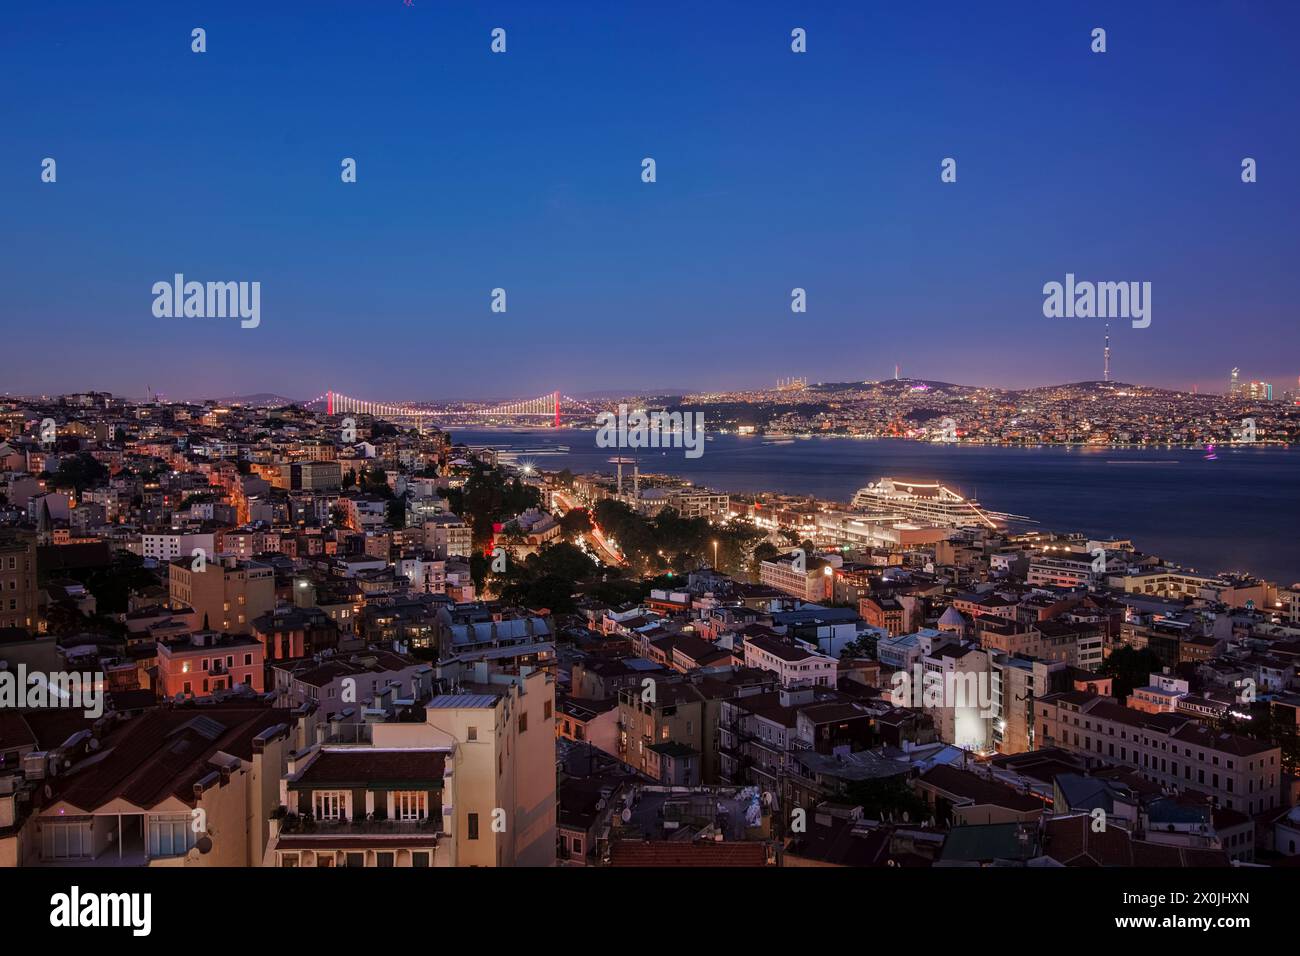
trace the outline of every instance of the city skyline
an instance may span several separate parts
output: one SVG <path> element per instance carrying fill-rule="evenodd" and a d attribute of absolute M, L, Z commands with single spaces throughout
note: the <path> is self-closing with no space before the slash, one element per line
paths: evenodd
<path fill-rule="evenodd" d="M 796 380 L 813 387 L 861 384 L 878 384 L 892 380 L 942 384 L 1004 392 L 1026 392 L 1095 383 L 1163 390 L 1188 395 L 1234 397 L 1231 374 L 1240 370 L 1235 366 L 1224 378 L 1221 388 L 1183 388 L 1117 378 L 1109 369 L 1110 350 L 1107 345 L 1102 376 L 1064 381 L 1045 381 L 1016 386 L 970 381 L 946 381 L 933 376 L 903 374 L 904 365 L 897 362 L 895 375 L 890 377 L 840 380 L 810 379 L 806 376 L 743 384 L 727 389 L 648 387 L 635 390 L 603 389 L 588 390 L 564 388 L 548 389 L 541 397 L 568 392 L 585 399 L 631 397 L 635 395 L 688 397 L 692 395 L 763 393 L 787 390 L 781 382 Z M 237 394 L 174 394 L 146 385 L 142 393 L 120 392 L 96 386 L 22 393 L 7 391 L 2 393 L 5 398 L 46 399 L 63 395 L 103 392 L 134 401 L 156 400 L 162 402 L 189 403 L 253 400 L 263 404 L 272 398 L 287 404 L 309 404 L 319 401 L 330 393 L 343 394 L 341 390 L 329 389 L 314 397 L 286 395 L 269 386 Z M 514 401 L 526 398 L 523 392 L 481 392 L 477 394 L 424 395 L 418 396 L 377 393 L 366 398 L 377 403 L 469 404 Z M 1241 378 L 1241 385 L 1268 385 L 1273 397 L 1261 400 L 1274 401 L 1293 393 L 1300 404 L 1300 376 L 1269 382 L 1246 375 Z"/>
<path fill-rule="evenodd" d="M 120 12 L 74 6 L 16 11 L 0 46 L 14 89 L 31 91 L 0 108 L 10 138 L 0 166 L 7 221 L 5 313 L 16 363 L 5 382 L 11 392 L 52 393 L 90 387 L 139 396 L 146 386 L 179 397 L 267 392 L 307 396 L 324 380 L 359 393 L 478 397 L 546 392 L 577 371 L 575 391 L 743 388 L 813 368 L 825 382 L 888 378 L 895 363 L 926 379 L 1013 388 L 1100 378 L 1102 319 L 1043 317 L 1043 285 L 1065 277 L 1152 284 L 1151 326 L 1111 321 L 1112 378 L 1187 390 L 1219 390 L 1226 353 L 1253 378 L 1281 383 L 1296 378 L 1290 215 L 1300 194 L 1282 166 L 1298 145 L 1295 125 L 1282 123 L 1297 70 L 1286 41 L 1300 15 L 1292 9 L 1239 12 L 1166 4 L 1075 13 L 1015 3 L 995 17 L 967 10 L 864 12 L 847 3 L 806 14 L 773 2 L 704 10 L 670 3 L 651 23 L 631 12 L 567 6 L 564 18 L 508 3 L 486 10 L 330 3 L 309 19 L 284 10 L 147 4 Z M 261 282 L 261 323 L 154 316 L 150 288 L 178 273 L 205 282 Z M 1088 31 L 1103 21 L 1111 42 L 1103 57 L 1089 50 Z M 790 53 L 793 26 L 807 30 L 808 53 Z M 492 55 L 489 35 L 508 28 L 508 52 Z M 509 291 L 508 312 L 490 311 L 494 288 Z M 207 52 L 191 52 L 190 30 L 207 30 Z M 357 160 L 357 183 L 339 181 L 344 158 Z M 807 290 L 807 313 L 790 312 L 794 288 Z M 58 160 L 57 182 L 40 181 L 44 158 Z M 1244 157 L 1258 162 L 1258 182 L 1241 181 Z M 657 181 L 641 181 L 643 158 L 656 159 Z M 944 159 L 956 158 L 957 181 L 941 182 Z M 641 357 L 661 347 L 673 373 Z M 182 135 L 158 117 L 177 117 L 194 135 Z"/>

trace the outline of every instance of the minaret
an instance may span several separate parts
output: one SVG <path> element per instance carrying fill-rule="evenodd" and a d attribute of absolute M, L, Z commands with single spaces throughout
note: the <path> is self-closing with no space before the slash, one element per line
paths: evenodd
<path fill-rule="evenodd" d="M 1110 378 L 1110 357 L 1109 334 L 1109 326 L 1106 322 L 1105 329 L 1104 360 L 1103 377 L 1103 381 L 1109 382 Z"/>

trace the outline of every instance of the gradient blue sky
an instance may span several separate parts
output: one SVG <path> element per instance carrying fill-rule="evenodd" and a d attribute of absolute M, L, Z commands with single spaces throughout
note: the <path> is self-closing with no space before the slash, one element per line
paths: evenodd
<path fill-rule="evenodd" d="M 908 375 L 968 383 L 1020 386 L 1100 377 L 1101 320 L 1043 318 L 1041 285 L 1065 277 L 1153 282 L 1151 328 L 1112 324 L 1115 378 L 1220 391 L 1231 365 L 1286 388 L 1300 375 L 1296 302 L 1299 6 L 1290 2 L 995 3 L 709 2 L 362 0 L 89 3 L 6 4 L 0 16 L 0 317 L 4 355 L 2 393 L 98 389 L 143 396 L 146 383 L 176 398 L 272 391 L 307 399 L 329 388 L 378 399 L 485 397 L 640 388 L 742 387 L 796 374 L 827 381 Z M 179 272 L 197 280 L 260 280 L 262 327 L 245 331 L 232 319 L 154 319 L 150 286 Z M 791 287 L 808 289 L 809 313 L 790 313 Z M 509 53 L 489 53 L 489 31 L 507 28 Z M 1108 29 L 1109 53 L 1089 52 L 1092 27 Z M 1242 157 L 1259 160 L 1259 183 L 1240 183 Z M 359 183 L 339 182 L 343 156 L 358 159 Z M 38 181 L 44 156 L 58 159 L 58 184 Z M 508 289 L 509 312 L 489 312 L 492 287 Z M 789 52 L 792 27 L 808 30 L 808 54 Z M 957 158 L 958 183 L 939 182 L 939 161 Z M 208 53 L 190 53 L 192 27 L 208 30 Z M 658 183 L 639 181 L 644 155 L 658 160 Z"/>

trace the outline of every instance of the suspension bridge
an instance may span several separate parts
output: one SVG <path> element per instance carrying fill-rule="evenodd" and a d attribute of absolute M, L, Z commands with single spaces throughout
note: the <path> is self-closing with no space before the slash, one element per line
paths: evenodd
<path fill-rule="evenodd" d="M 306 407 L 323 410 L 327 415 L 357 414 L 390 420 L 414 420 L 419 426 L 438 418 L 523 418 L 550 419 L 555 427 L 561 427 L 563 418 L 588 418 L 600 413 L 600 409 L 557 391 L 539 397 L 495 405 L 464 403 L 452 405 L 439 405 L 431 403 L 409 403 L 378 401 L 354 397 L 334 390 L 329 391 L 305 403 Z"/>

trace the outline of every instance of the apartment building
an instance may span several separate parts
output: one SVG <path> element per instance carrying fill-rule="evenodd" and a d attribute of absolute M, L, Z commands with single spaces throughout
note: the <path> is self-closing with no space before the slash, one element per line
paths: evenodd
<path fill-rule="evenodd" d="M 789 642 L 773 636 L 755 635 L 744 638 L 744 665 L 776 674 L 782 687 L 791 688 L 809 686 L 836 687 L 838 663 L 836 659 L 823 655 L 800 643 Z"/>
<path fill-rule="evenodd" d="M 170 562 L 180 557 L 191 558 L 196 549 L 201 549 L 206 558 L 213 556 L 217 550 L 216 534 L 209 532 L 198 533 L 178 530 L 168 530 L 155 532 L 144 532 L 141 537 L 141 552 L 143 557 L 150 558 L 163 562 Z"/>
<path fill-rule="evenodd" d="M 803 570 L 798 565 L 799 555 L 791 554 L 760 562 L 760 583 L 807 601 L 816 602 L 829 599 L 833 596 L 834 580 L 834 568 L 809 556 L 803 558 Z"/>
<path fill-rule="evenodd" d="M 1173 598 L 1198 597 L 1203 596 L 1212 597 L 1222 588 L 1227 586 L 1225 581 L 1204 575 L 1195 574 L 1178 568 L 1161 566 L 1150 570 L 1130 573 L 1112 579 L 1110 583 L 1128 593 Z"/>
<path fill-rule="evenodd" d="M 705 696 L 696 685 L 687 680 L 650 679 L 648 686 L 632 686 L 619 691 L 618 741 L 616 755 L 635 770 L 650 775 L 651 758 L 647 751 L 653 745 L 669 741 L 688 746 L 703 758 L 707 749 L 710 754 L 710 770 L 713 762 L 714 745 L 710 730 L 706 729 L 708 703 Z M 706 771 L 705 780 L 711 780 Z"/>
<path fill-rule="evenodd" d="M 994 653 L 991 657 L 992 693 L 992 746 L 998 753 L 1017 754 L 1035 749 L 1035 722 L 1033 709 L 1034 699 L 1065 688 L 1058 686 L 1068 680 L 1069 668 L 1067 664 Z"/>
<path fill-rule="evenodd" d="M 278 706 L 297 707 L 307 703 L 318 705 L 326 715 L 337 713 L 349 707 L 360 707 L 374 700 L 388 687 L 398 697 L 424 701 L 431 696 L 433 687 L 433 668 L 428 664 L 406 655 L 380 649 L 370 649 L 347 655 L 323 654 L 270 665 L 271 678 L 269 690 L 275 692 Z"/>
<path fill-rule="evenodd" d="M 0 628 L 16 627 L 35 632 L 39 629 L 36 535 L 14 530 L 0 530 Z"/>
<path fill-rule="evenodd" d="M 1104 662 L 1106 649 L 1104 628 L 1100 625 L 1068 622 L 1058 619 L 1044 620 L 1031 624 L 994 618 L 977 618 L 976 623 L 976 637 L 981 646 L 1007 654 L 1028 656 L 1047 661 L 1064 663 L 1084 670 L 1094 670 Z"/>
<path fill-rule="evenodd" d="M 1161 673 L 1153 673 L 1147 686 L 1135 688 L 1125 704 L 1128 708 L 1150 714 L 1176 712 L 1180 701 L 1191 693 L 1189 682 Z"/>
<path fill-rule="evenodd" d="M 157 665 L 156 690 L 162 698 L 202 698 L 241 685 L 260 693 L 264 687 L 264 648 L 261 642 L 250 636 L 222 633 L 209 630 L 199 630 L 187 635 L 158 640 L 157 645 Z"/>
<path fill-rule="evenodd" d="M 442 560 L 454 558 L 468 558 L 473 554 L 472 539 L 472 529 L 460 518 L 453 514 L 439 514 L 425 520 L 423 525 L 425 547 L 433 553 L 435 558 Z"/>
<path fill-rule="evenodd" d="M 490 672 L 486 665 L 458 674 L 458 693 L 435 695 L 423 703 L 424 721 L 402 719 L 400 712 L 414 701 L 394 699 L 390 690 L 358 721 L 355 713 L 345 712 L 316 728 L 314 744 L 296 755 L 281 781 L 282 814 L 274 827 L 266 864 L 285 867 L 339 867 L 552 866 L 556 856 L 554 683 L 542 670 L 520 675 Z"/>
<path fill-rule="evenodd" d="M 342 470 L 341 463 L 335 460 L 306 460 L 281 465 L 278 486 L 291 491 L 313 491 L 334 490 L 341 487 L 342 479 Z"/>
<path fill-rule="evenodd" d="M 1031 558 L 1026 580 L 1030 586 L 1046 586 L 1066 588 L 1087 587 L 1101 580 L 1103 575 L 1093 569 L 1092 558 L 1082 552 L 1074 552 L 1071 556 L 1039 554 Z"/>
<path fill-rule="evenodd" d="M 772 793 L 783 792 L 785 776 L 798 773 L 795 756 L 804 753 L 830 754 L 864 750 L 878 741 L 874 719 L 883 708 L 863 705 L 832 689 L 810 686 L 741 695 L 722 701 L 718 727 L 719 771 L 722 782 L 757 785 Z"/>
<path fill-rule="evenodd" d="M 296 740 L 296 716 L 258 701 L 233 700 L 196 707 L 160 707 L 126 721 L 110 716 L 51 750 L 28 753 L 19 771 L 0 778 L 0 866 L 108 866 L 231 867 L 259 865 L 269 836 L 269 819 L 276 807 L 276 787 Z M 65 770 L 91 760 L 79 773 Z"/>
<path fill-rule="evenodd" d="M 317 607 L 278 606 L 271 611 L 254 618 L 251 623 L 251 634 L 263 645 L 266 661 L 274 661 L 306 657 L 338 648 L 340 640 L 339 625 L 323 610 Z"/>
<path fill-rule="evenodd" d="M 921 673 L 920 688 L 913 679 L 909 688 L 913 698 L 910 707 L 919 703 L 923 712 L 932 717 L 939 740 L 969 750 L 985 752 L 992 748 L 994 720 L 997 712 L 994 702 L 992 653 L 972 645 L 947 644 L 922 657 L 913 670 Z"/>
<path fill-rule="evenodd" d="M 224 556 L 214 560 L 208 560 L 196 570 L 187 557 L 169 563 L 169 593 L 172 606 L 192 609 L 200 626 L 206 620 L 209 627 L 234 634 L 251 634 L 253 620 L 275 608 L 275 587 L 274 572 L 271 566 Z"/>
<path fill-rule="evenodd" d="M 1151 782 L 1181 790 L 1197 791 L 1215 798 L 1217 805 L 1252 815 L 1281 806 L 1281 750 L 1240 735 L 1214 731 L 1183 714 L 1148 714 L 1122 706 L 1110 699 L 1082 692 L 1068 692 L 1046 696 L 1035 703 L 1039 748 L 1057 747 L 1086 756 L 1090 763 L 1130 766 Z"/>

